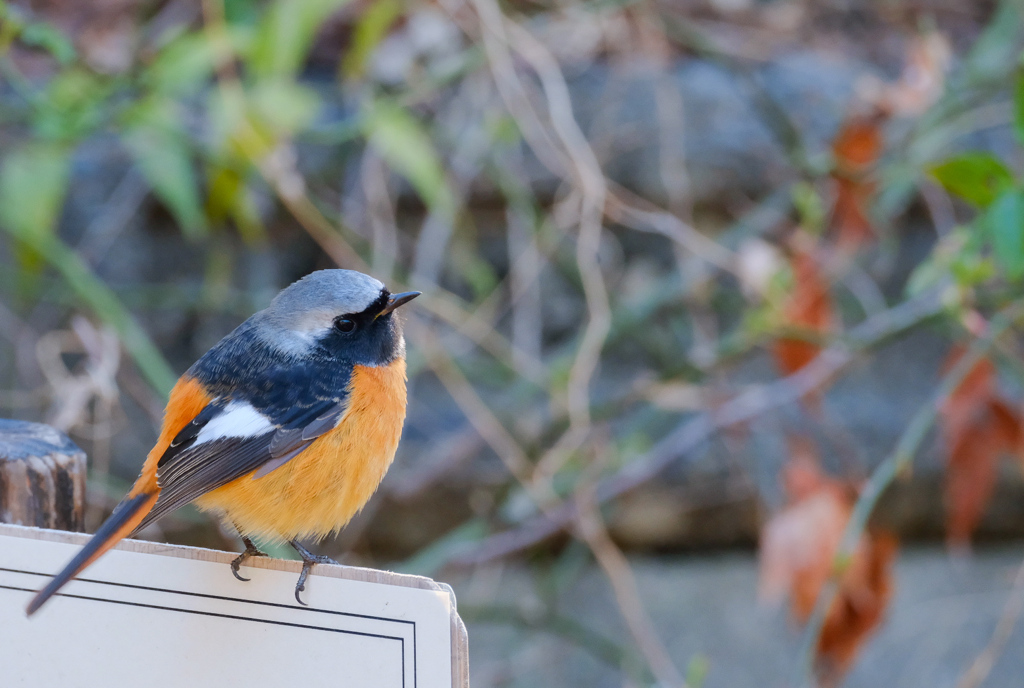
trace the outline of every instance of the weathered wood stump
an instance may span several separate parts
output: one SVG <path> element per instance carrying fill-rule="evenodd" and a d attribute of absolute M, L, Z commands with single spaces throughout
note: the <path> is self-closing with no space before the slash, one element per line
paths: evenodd
<path fill-rule="evenodd" d="M 86 455 L 63 433 L 47 425 L 14 420 L 0 419 L 0 522 L 80 532 L 84 529 L 84 519 L 86 484 Z"/>

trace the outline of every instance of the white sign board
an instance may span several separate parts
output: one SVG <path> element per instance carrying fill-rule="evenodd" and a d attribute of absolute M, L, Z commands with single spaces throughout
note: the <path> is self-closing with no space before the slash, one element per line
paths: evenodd
<path fill-rule="evenodd" d="M 468 688 L 468 654 L 465 630 L 456 613 L 452 589 L 425 578 L 351 567 L 317 565 L 306 584 L 302 607 L 293 598 L 300 562 L 252 558 L 242 570 L 249 582 L 236 581 L 228 567 L 235 554 L 141 541 L 123 541 L 62 590 L 29 620 L 23 611 L 31 596 L 76 553 L 89 536 L 0 524 L 0 685 L 39 688 L 121 686 L 216 688 L 238 685 L 254 688 L 300 685 L 304 687 L 341 686 L 348 688 Z"/>

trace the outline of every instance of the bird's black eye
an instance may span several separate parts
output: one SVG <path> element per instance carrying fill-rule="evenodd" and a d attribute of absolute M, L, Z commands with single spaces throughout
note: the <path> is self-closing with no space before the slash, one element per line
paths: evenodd
<path fill-rule="evenodd" d="M 356 330 L 357 325 L 355 321 L 350 318 L 344 317 L 339 317 L 334 322 L 335 327 L 340 333 L 349 334 Z"/>

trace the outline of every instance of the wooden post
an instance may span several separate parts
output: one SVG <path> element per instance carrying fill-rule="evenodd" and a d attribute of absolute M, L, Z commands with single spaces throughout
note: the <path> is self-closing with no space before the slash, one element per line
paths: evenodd
<path fill-rule="evenodd" d="M 47 425 L 14 420 L 0 419 L 0 522 L 80 532 L 84 529 L 84 520 L 86 481 L 86 455 L 65 434 Z"/>

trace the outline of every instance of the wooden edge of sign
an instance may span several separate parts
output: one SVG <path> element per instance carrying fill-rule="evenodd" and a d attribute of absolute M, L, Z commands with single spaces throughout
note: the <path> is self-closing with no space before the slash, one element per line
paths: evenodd
<path fill-rule="evenodd" d="M 458 614 L 454 591 L 449 585 L 437 582 L 427 577 L 360 567 L 337 565 L 318 565 L 311 571 L 311 575 L 446 592 L 451 598 L 452 688 L 469 688 L 468 647 L 468 634 L 465 626 Z M 126 539 L 120 541 L 114 548 L 120 550 L 228 564 L 237 557 L 237 553 L 143 540 Z M 87 534 L 0 523 L 0 535 L 77 545 L 83 545 L 92 537 Z M 289 572 L 297 575 L 301 570 L 301 562 L 266 557 L 248 559 L 245 566 Z"/>

